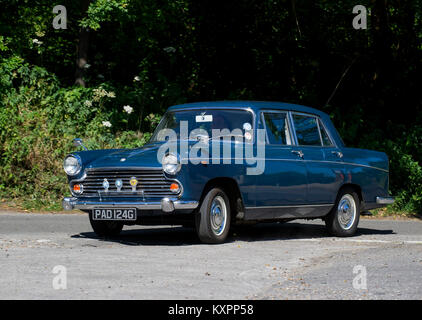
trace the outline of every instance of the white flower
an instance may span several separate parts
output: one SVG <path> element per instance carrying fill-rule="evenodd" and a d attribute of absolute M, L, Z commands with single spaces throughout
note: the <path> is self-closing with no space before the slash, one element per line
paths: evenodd
<path fill-rule="evenodd" d="M 93 90 L 93 101 L 97 102 L 101 100 L 101 98 L 106 97 L 113 98 L 117 97 L 116 96 L 114 92 L 108 92 L 102 88 L 101 87 Z"/>
<path fill-rule="evenodd" d="M 110 122 L 108 121 L 102 121 L 102 125 L 106 127 L 111 127 L 112 126 Z"/>
<path fill-rule="evenodd" d="M 124 106 L 123 107 L 124 111 L 129 114 L 131 114 L 133 112 L 133 108 L 128 105 Z"/>
<path fill-rule="evenodd" d="M 85 106 L 87 107 L 91 107 L 92 105 L 92 101 L 88 100 L 87 99 L 84 103 Z"/>
<path fill-rule="evenodd" d="M 86 69 L 90 68 L 91 65 L 87 63 L 84 65 L 85 70 Z"/>
<path fill-rule="evenodd" d="M 44 42 L 37 40 L 39 39 L 34 39 L 31 41 L 35 44 L 40 45 Z"/>
<path fill-rule="evenodd" d="M 134 81 L 140 81 L 140 77 L 139 76 L 135 76 L 134 79 Z"/>
<path fill-rule="evenodd" d="M 176 51 L 177 50 L 173 47 L 167 47 L 163 49 L 164 51 L 168 53 L 172 53 Z"/>

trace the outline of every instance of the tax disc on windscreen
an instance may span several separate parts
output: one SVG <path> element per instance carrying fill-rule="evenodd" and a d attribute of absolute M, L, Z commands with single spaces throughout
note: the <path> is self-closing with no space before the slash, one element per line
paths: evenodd
<path fill-rule="evenodd" d="M 246 131 L 248 131 L 252 129 L 252 127 L 250 123 L 247 122 L 243 124 L 243 129 Z"/>

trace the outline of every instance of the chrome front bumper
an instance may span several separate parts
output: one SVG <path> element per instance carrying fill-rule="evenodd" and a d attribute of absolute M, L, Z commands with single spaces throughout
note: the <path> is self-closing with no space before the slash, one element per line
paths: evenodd
<path fill-rule="evenodd" d="M 164 197 L 161 201 L 145 202 L 111 202 L 89 201 L 84 201 L 73 198 L 67 197 L 63 199 L 62 204 L 64 210 L 71 210 L 76 209 L 87 210 L 99 208 L 111 208 L 115 207 L 120 208 L 135 208 L 139 210 L 161 210 L 164 212 L 172 212 L 175 210 L 183 210 L 196 209 L 198 206 L 198 202 L 194 201 L 172 200 Z"/>
<path fill-rule="evenodd" d="M 394 197 L 376 197 L 376 203 L 378 204 L 382 204 L 386 205 L 389 204 L 393 204 L 395 201 Z"/>

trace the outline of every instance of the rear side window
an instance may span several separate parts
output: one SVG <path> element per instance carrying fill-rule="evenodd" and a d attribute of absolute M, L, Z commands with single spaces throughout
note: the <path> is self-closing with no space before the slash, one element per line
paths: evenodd
<path fill-rule="evenodd" d="M 329 147 L 333 146 L 333 144 L 323 125 L 320 119 L 318 119 L 319 126 L 322 140 L 323 144 L 323 146 L 329 146 Z"/>
<path fill-rule="evenodd" d="M 293 120 L 295 128 L 296 135 L 299 145 L 310 146 L 321 146 L 321 143 L 319 130 L 316 117 L 298 114 L 293 114 Z"/>
<path fill-rule="evenodd" d="M 264 120 L 269 144 L 284 145 L 291 145 L 291 139 L 289 131 L 288 120 L 287 113 L 283 112 L 264 112 L 263 115 Z"/>

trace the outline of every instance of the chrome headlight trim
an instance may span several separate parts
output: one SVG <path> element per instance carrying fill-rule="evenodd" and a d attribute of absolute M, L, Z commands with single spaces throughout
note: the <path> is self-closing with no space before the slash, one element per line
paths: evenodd
<path fill-rule="evenodd" d="M 82 168 L 82 163 L 81 158 L 77 155 L 72 154 L 67 156 L 66 157 L 63 164 L 63 168 L 67 175 L 72 176 L 79 174 Z M 73 161 L 73 163 L 70 163 L 70 161 Z M 73 167 L 74 169 L 72 170 L 71 168 Z M 76 159 L 76 163 L 74 162 Z"/>
<path fill-rule="evenodd" d="M 168 153 L 163 157 L 162 162 L 163 171 L 167 174 L 175 176 L 181 169 L 181 164 L 180 159 L 178 155 L 173 153 Z"/>

